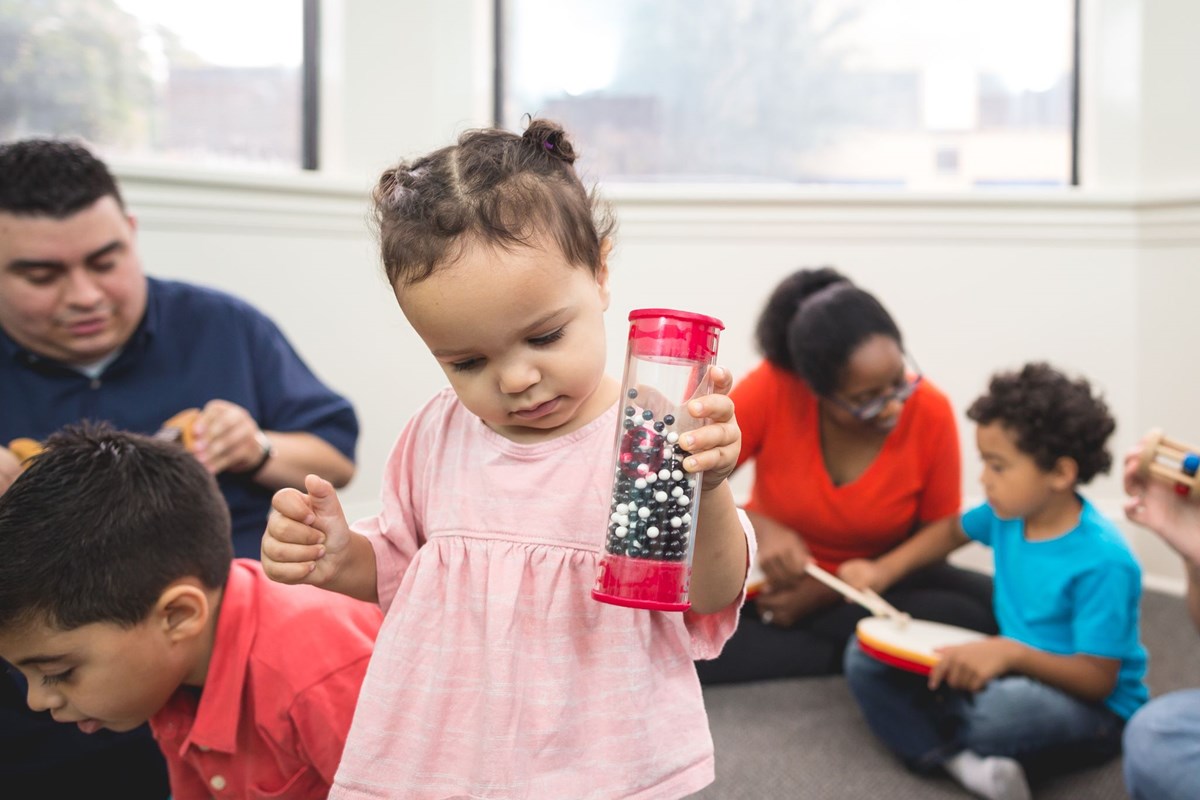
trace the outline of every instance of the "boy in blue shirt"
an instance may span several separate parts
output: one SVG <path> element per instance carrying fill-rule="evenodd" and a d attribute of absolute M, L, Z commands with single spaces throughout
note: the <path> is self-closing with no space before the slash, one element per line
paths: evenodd
<path fill-rule="evenodd" d="M 907 549 L 907 571 L 941 558 L 972 539 L 992 547 L 994 558 L 994 604 L 1001 635 L 941 650 L 941 659 L 927 678 L 900 670 L 869 657 L 852 641 L 846 652 L 846 677 L 870 727 L 911 769 L 931 772 L 941 767 L 975 795 L 996 800 L 1020 800 L 1031 797 L 1025 770 L 1067 768 L 1109 759 L 1119 752 L 1125 721 L 1149 698 L 1145 683 L 1146 653 L 1139 639 L 1140 568 L 1117 528 L 1076 490 L 1112 465 L 1105 443 L 1116 426 L 1103 400 L 1093 396 L 1087 380 L 1072 380 L 1043 362 L 992 377 L 988 392 L 972 404 L 967 416 L 977 423 L 977 444 L 984 465 L 981 480 L 988 502 L 961 515 L 960 525 L 927 531 Z"/>

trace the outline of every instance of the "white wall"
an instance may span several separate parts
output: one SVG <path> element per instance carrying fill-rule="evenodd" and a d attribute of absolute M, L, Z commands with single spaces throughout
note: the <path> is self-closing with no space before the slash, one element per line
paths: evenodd
<path fill-rule="evenodd" d="M 984 387 L 989 372 L 1041 358 L 1087 376 L 1104 392 L 1120 424 L 1112 446 L 1117 456 L 1152 424 L 1183 440 L 1200 440 L 1194 408 L 1200 391 L 1192 321 L 1200 287 L 1200 161 L 1188 145 L 1200 131 L 1200 112 L 1182 79 L 1200 67 L 1200 52 L 1172 47 L 1169 56 L 1149 46 L 1160 34 L 1173 43 L 1200 40 L 1200 18 L 1187 0 L 1085 0 L 1085 30 L 1095 30 L 1085 53 L 1084 190 L 1021 195 L 842 194 L 791 189 L 608 186 L 621 222 L 612 265 L 615 297 L 609 316 L 609 367 L 616 372 L 623 354 L 626 313 L 635 306 L 668 305 L 710 313 L 726 321 L 721 360 L 740 375 L 755 363 L 752 328 L 765 296 L 780 278 L 799 266 L 834 264 L 879 296 L 896 317 L 918 362 L 961 412 Z M 261 179 L 118 168 L 131 208 L 141 219 L 140 236 L 148 272 L 226 288 L 256 303 L 279 322 L 319 375 L 352 398 L 363 422 L 358 475 L 344 497 L 353 514 L 372 511 L 382 461 L 408 415 L 445 381 L 404 322 L 380 273 L 366 219 L 368 187 L 383 166 L 447 142 L 465 127 L 487 124 L 490 107 L 487 1 L 448 0 L 438 3 L 327 0 L 327 30 L 346 36 L 324 46 L 342 61 L 326 66 L 325 160 L 341 175 Z M 1180 585 L 1178 562 L 1157 540 L 1141 531 L 1128 530 L 1153 585 Z M 1122 491 L 1114 477 L 1097 480 L 1088 493 L 1103 509 L 1119 518 Z M 972 430 L 962 417 L 966 497 L 978 498 Z M 1163 4 L 1183 10 L 1176 19 L 1161 14 Z M 966 553 L 964 561 L 982 564 L 980 553 Z M 734 484 L 744 492 L 748 474 Z"/>

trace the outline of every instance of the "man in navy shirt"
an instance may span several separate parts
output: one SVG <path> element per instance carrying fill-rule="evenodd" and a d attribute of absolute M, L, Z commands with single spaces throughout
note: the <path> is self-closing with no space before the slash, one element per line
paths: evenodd
<path fill-rule="evenodd" d="M 148 278 L 143 272 L 136 245 L 136 226 L 107 167 L 84 147 L 67 141 L 33 139 L 0 145 L 0 493 L 19 475 L 21 464 L 5 445 L 17 438 L 42 439 L 66 424 L 91 419 L 136 432 L 153 433 L 180 410 L 201 409 L 193 428 L 193 454 L 217 479 L 231 510 L 235 555 L 257 558 L 273 492 L 286 486 L 302 487 L 305 474 L 316 473 L 342 487 L 353 477 L 358 425 L 351 403 L 324 385 L 304 363 L 275 324 L 249 304 L 224 293 L 183 283 Z M 59 796 L 76 787 L 95 793 L 110 774 L 115 796 L 163 798 L 166 780 L 155 774 L 144 789 L 135 788 L 148 758 L 161 771 L 161 757 L 147 731 L 89 737 L 25 708 L 19 684 L 13 692 L 1 685 L 14 676 L 0 678 L 0 785 L 6 793 L 29 785 L 32 796 Z"/>

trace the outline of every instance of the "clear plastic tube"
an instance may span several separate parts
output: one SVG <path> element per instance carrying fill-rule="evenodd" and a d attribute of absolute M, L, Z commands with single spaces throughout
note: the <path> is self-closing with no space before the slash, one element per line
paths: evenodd
<path fill-rule="evenodd" d="M 639 309 L 629 313 L 630 327 L 622 384 L 622 409 L 616 433 L 610 513 L 598 575 L 592 594 L 596 600 L 624 606 L 681 612 L 690 607 L 688 595 L 702 475 L 686 473 L 681 465 L 687 454 L 680 441 L 686 433 L 706 423 L 687 412 L 687 402 L 711 392 L 709 369 L 715 362 L 722 322 L 704 315 L 667 309 Z"/>

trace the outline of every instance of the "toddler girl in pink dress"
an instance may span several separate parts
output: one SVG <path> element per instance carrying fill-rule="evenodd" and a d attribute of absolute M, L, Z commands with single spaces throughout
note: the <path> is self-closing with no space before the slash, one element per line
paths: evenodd
<path fill-rule="evenodd" d="M 726 481 L 741 448 L 726 369 L 713 368 L 714 393 L 691 401 L 687 411 L 708 422 L 683 437 L 686 471 L 704 474 L 688 613 L 667 613 L 601 604 L 590 597 L 608 524 L 613 444 L 620 405 L 618 381 L 606 375 L 603 313 L 609 304 L 608 257 L 613 223 L 577 178 L 571 141 L 554 123 L 534 119 L 522 136 L 493 128 L 466 132 L 455 144 L 386 171 L 373 193 L 384 266 L 403 313 L 445 371 L 451 385 L 428 402 L 403 429 L 386 466 L 379 514 L 349 527 L 331 484 L 309 475 L 305 493 L 287 489 L 277 493 L 262 547 L 262 566 L 275 581 L 312 584 L 379 603 L 386 613 L 330 798 L 679 798 L 713 781 L 713 748 L 693 659 L 715 658 L 736 626 L 754 536 Z"/>

